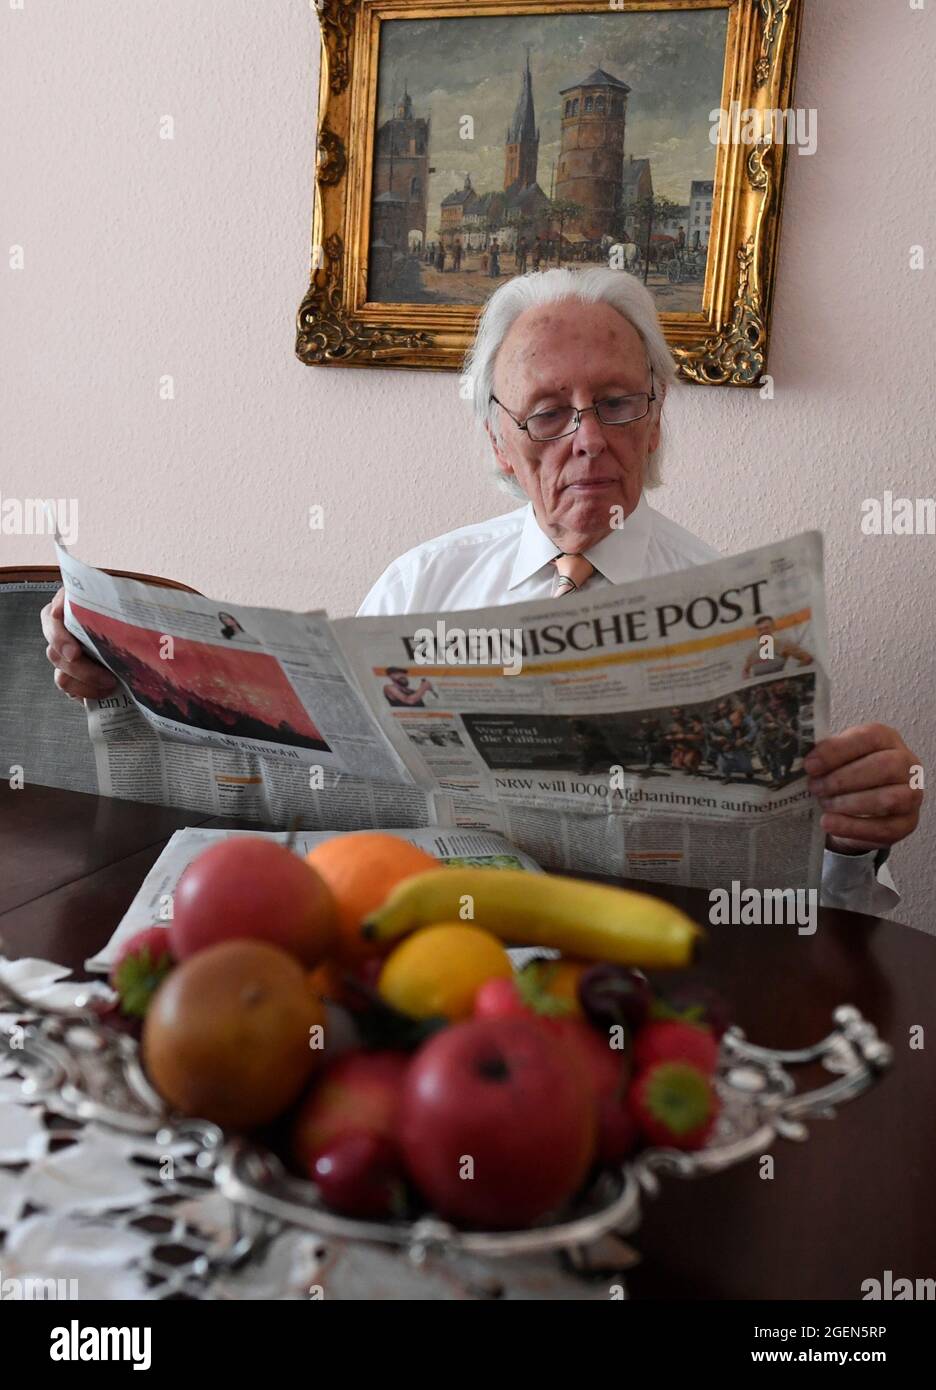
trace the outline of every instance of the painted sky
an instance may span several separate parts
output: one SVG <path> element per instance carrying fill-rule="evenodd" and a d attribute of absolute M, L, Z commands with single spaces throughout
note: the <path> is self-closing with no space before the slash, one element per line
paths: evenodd
<path fill-rule="evenodd" d="M 417 115 L 432 116 L 430 161 L 436 170 L 429 184 L 429 236 L 434 235 L 441 198 L 463 184 L 466 171 L 479 191 L 503 188 L 503 142 L 517 99 L 528 44 L 536 115 L 540 131 L 538 183 L 549 194 L 551 166 L 559 154 L 560 89 L 577 83 L 598 65 L 630 86 L 624 154 L 651 158 L 655 193 L 687 204 L 692 179 L 714 178 L 716 152 L 709 140 L 709 112 L 720 104 L 727 21 L 725 8 L 699 11 L 555 16 L 510 16 L 386 22 L 382 25 L 378 121 L 389 119 L 405 79 Z M 459 120 L 464 114 L 474 117 L 474 142 L 459 139 Z"/>

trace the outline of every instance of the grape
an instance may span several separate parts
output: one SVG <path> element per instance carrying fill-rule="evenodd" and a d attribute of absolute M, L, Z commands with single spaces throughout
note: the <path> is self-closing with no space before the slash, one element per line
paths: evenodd
<path fill-rule="evenodd" d="M 652 999 L 652 992 L 646 976 L 639 970 L 613 964 L 599 964 L 588 968 L 579 982 L 579 998 L 582 1008 L 592 1025 L 604 1031 L 612 1026 L 624 1024 L 634 1034 L 647 1019 Z"/>

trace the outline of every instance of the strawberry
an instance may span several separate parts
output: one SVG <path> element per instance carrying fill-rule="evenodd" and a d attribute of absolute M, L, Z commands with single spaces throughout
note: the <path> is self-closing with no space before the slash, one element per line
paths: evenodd
<path fill-rule="evenodd" d="M 511 979 L 497 978 L 487 981 L 479 987 L 475 997 L 474 1016 L 491 1018 L 500 1017 L 532 1016 L 545 1020 L 570 1018 L 580 1013 L 576 1000 L 559 996 L 551 992 L 554 973 L 562 962 L 533 960 Z"/>
<path fill-rule="evenodd" d="M 698 1068 L 686 1062 L 661 1061 L 641 1072 L 631 1087 L 629 1099 L 633 1115 L 644 1139 L 650 1144 L 688 1150 L 702 1148 L 712 1129 L 720 1108 L 710 1077 Z"/>
<path fill-rule="evenodd" d="M 637 1034 L 634 1040 L 633 1055 L 635 1070 L 640 1072 L 662 1061 L 683 1061 L 692 1064 L 707 1074 L 712 1074 L 716 1067 L 720 1048 L 711 1030 L 705 1026 L 675 1021 L 660 1021 L 646 1024 Z"/>
<path fill-rule="evenodd" d="M 528 1016 L 530 1011 L 522 999 L 515 980 L 496 976 L 484 982 L 476 992 L 473 1012 L 476 1018 L 489 1018 Z"/>
<path fill-rule="evenodd" d="M 651 1009 L 650 1017 L 657 1020 L 677 1020 L 709 1027 L 719 1041 L 733 1021 L 731 1007 L 719 991 L 708 985 L 689 979 L 665 988 L 663 997 L 656 999 Z"/>
<path fill-rule="evenodd" d="M 119 1008 L 125 1016 L 143 1018 L 156 989 L 175 964 L 169 948 L 166 927 L 152 926 L 141 931 L 124 944 L 117 954 L 111 970 L 110 983 L 119 996 Z"/>

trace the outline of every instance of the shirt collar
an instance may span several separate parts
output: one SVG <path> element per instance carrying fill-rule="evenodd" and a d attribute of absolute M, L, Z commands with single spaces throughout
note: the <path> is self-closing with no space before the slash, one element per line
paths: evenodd
<path fill-rule="evenodd" d="M 653 523 L 653 513 L 642 492 L 638 504 L 621 525 L 584 553 L 597 570 L 612 584 L 620 584 L 643 577 L 645 570 L 645 560 Z M 550 564 L 559 548 L 539 527 L 532 504 L 528 502 L 508 586 L 513 589 Z"/>

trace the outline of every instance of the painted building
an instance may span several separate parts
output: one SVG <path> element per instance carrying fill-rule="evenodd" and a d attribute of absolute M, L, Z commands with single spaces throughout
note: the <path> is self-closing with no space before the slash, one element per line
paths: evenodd
<path fill-rule="evenodd" d="M 590 240 L 612 233 L 621 206 L 627 97 L 631 89 L 621 80 L 599 67 L 593 70 L 579 83 L 561 90 L 561 143 L 556 175 L 555 200 L 574 202 L 584 210 L 575 220 L 574 230 Z"/>
<path fill-rule="evenodd" d="M 688 205 L 677 205 L 670 217 L 664 219 L 659 229 L 662 233 L 672 236 L 678 240 L 681 232 L 685 242 L 689 242 L 688 228 L 690 209 Z"/>
<path fill-rule="evenodd" d="M 688 229 L 688 240 L 691 247 L 707 247 L 710 233 L 714 193 L 714 181 L 700 181 L 694 180 L 691 184 Z"/>
<path fill-rule="evenodd" d="M 403 209 L 395 242 L 391 243 L 396 250 L 405 251 L 415 243 L 424 244 L 426 236 L 428 176 L 433 172 L 429 165 L 430 119 L 414 115 L 412 99 L 405 89 L 392 118 L 379 127 L 376 134 L 372 194 L 375 216 L 377 202 L 385 194 L 403 200 Z M 386 230 L 373 234 L 386 240 Z"/>
<path fill-rule="evenodd" d="M 632 154 L 623 162 L 622 171 L 621 212 L 623 225 L 630 234 L 635 235 L 637 231 L 637 218 L 634 210 L 643 199 L 654 196 L 651 164 L 649 158 L 636 158 Z"/>

